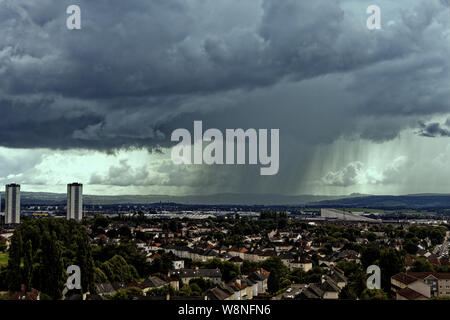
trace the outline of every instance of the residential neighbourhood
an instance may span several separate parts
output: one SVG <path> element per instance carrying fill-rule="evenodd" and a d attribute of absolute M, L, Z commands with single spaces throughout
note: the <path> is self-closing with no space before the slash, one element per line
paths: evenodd
<path fill-rule="evenodd" d="M 371 221 L 352 221 L 335 219 L 311 222 L 297 219 L 282 212 L 268 211 L 257 216 L 245 217 L 233 215 L 202 219 L 149 219 L 141 215 L 110 217 L 99 215 L 84 218 L 82 222 L 66 221 L 63 225 L 76 223 L 81 233 L 85 233 L 88 240 L 86 250 L 90 250 L 93 263 L 93 276 L 91 289 L 77 292 L 62 288 L 61 299 L 196 299 L 200 300 L 357 299 L 381 299 L 412 300 L 441 299 L 450 295 L 450 264 L 448 252 L 449 225 L 444 222 L 432 224 L 390 223 L 375 223 Z M 13 254 L 18 230 L 25 234 L 34 228 L 54 228 L 65 220 L 49 218 L 25 218 L 20 227 L 2 229 L 0 235 L 0 282 L 3 299 L 41 299 L 41 293 L 32 286 L 28 287 L 23 283 L 19 290 L 8 290 L 8 271 L 12 268 L 10 258 Z M 368 290 L 366 268 L 373 264 L 381 266 L 381 289 Z M 28 281 L 35 281 L 32 275 Z"/>

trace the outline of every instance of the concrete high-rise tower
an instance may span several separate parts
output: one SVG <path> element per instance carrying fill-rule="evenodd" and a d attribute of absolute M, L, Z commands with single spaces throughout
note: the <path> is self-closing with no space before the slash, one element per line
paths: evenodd
<path fill-rule="evenodd" d="M 67 189 L 67 219 L 74 219 L 81 222 L 83 215 L 83 197 L 82 195 L 83 185 L 78 183 L 71 183 L 73 184 L 68 184 Z"/>
<path fill-rule="evenodd" d="M 20 224 L 20 213 L 21 209 L 20 200 L 20 185 L 16 184 L 10 184 L 6 185 L 5 192 L 5 224 Z"/>

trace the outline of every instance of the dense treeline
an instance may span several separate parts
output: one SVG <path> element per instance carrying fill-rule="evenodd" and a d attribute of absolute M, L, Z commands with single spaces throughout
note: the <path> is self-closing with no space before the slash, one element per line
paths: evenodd
<path fill-rule="evenodd" d="M 15 231 L 12 237 L 7 268 L 0 273 L 0 285 L 12 292 L 20 290 L 23 284 L 26 290 L 33 288 L 41 291 L 43 298 L 60 299 L 67 278 L 66 269 L 69 265 L 78 265 L 82 271 L 81 276 L 82 291 L 95 292 L 94 279 L 94 261 L 92 257 L 89 239 L 85 227 L 75 221 L 69 221 L 61 219 L 41 219 L 37 220 L 25 220 Z"/>

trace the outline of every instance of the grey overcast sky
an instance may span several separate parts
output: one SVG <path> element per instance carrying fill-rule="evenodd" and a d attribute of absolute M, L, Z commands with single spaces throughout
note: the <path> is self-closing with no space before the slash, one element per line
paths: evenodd
<path fill-rule="evenodd" d="M 100 0 L 0 0 L 0 183 L 21 182 L 24 191 L 64 192 L 66 182 L 83 181 L 89 194 L 193 194 L 233 192 L 300 194 L 347 194 L 351 193 L 398 194 L 434 192 L 450 193 L 450 0 L 134 0 L 122 1 Z M 194 120 L 202 120 L 204 128 L 280 128 L 280 170 L 276 176 L 259 176 L 259 166 L 176 166 L 170 160 L 170 134 L 176 128 L 192 129 Z M 72 4 L 81 6 L 82 30 L 66 29 L 66 8 Z M 373 3 L 381 7 L 382 30 L 368 30 L 366 8 Z"/>

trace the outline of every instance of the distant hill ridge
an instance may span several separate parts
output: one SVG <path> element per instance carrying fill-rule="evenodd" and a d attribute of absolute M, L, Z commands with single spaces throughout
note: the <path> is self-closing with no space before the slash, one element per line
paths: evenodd
<path fill-rule="evenodd" d="M 254 205 L 277 206 L 275 205 L 299 206 L 308 205 L 318 207 L 322 206 L 327 207 L 352 207 L 383 208 L 387 207 L 398 208 L 419 208 L 450 207 L 450 194 L 415 194 L 395 196 L 389 195 L 368 195 L 356 194 L 337 196 L 315 195 L 290 195 L 268 194 L 242 194 L 224 193 L 222 194 L 182 196 L 156 195 L 117 195 L 113 196 L 95 195 L 84 195 L 84 204 L 91 204 L 105 205 L 112 204 L 135 204 L 172 203 L 197 205 Z M 66 194 L 36 192 L 21 192 L 21 198 L 22 204 L 50 205 L 65 204 L 66 200 Z M 0 193 L 3 201 L 4 201 L 4 193 Z"/>
<path fill-rule="evenodd" d="M 224 194 L 202 195 L 176 196 L 164 195 L 116 195 L 112 196 L 98 195 L 84 195 L 84 204 L 101 204 L 105 205 L 112 204 L 150 204 L 162 202 L 167 203 L 192 204 L 205 205 L 303 205 L 309 203 L 314 203 L 319 201 L 339 199 L 347 196 L 304 195 L 289 195 L 267 194 L 244 194 L 222 193 Z M 66 194 L 38 192 L 21 192 L 21 200 L 22 204 L 64 204 L 66 200 Z M 4 195 L 0 193 L 4 199 Z"/>

